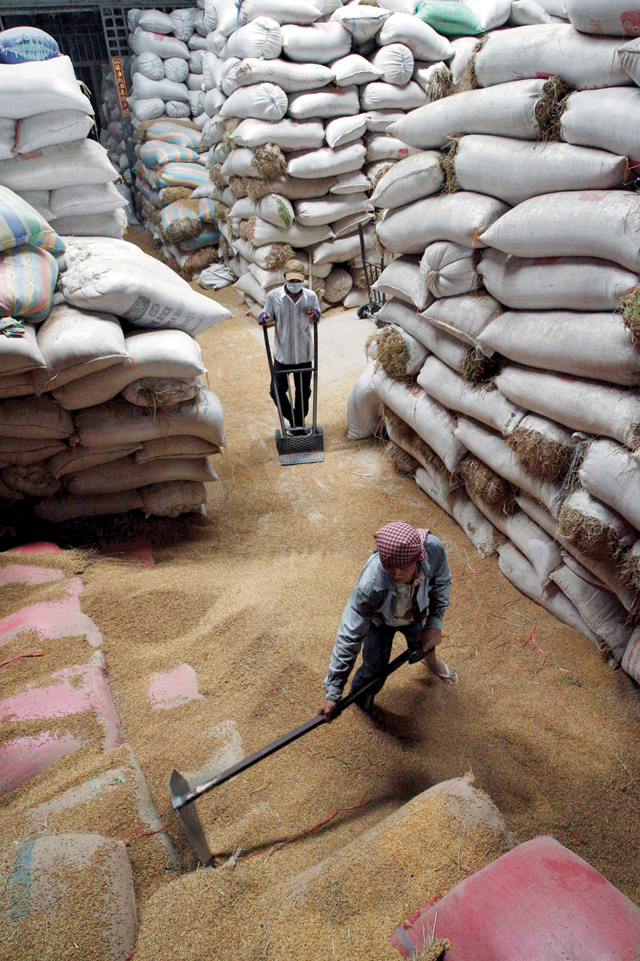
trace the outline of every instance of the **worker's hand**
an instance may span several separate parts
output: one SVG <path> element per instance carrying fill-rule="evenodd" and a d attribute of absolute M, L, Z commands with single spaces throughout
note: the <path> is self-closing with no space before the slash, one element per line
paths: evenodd
<path fill-rule="evenodd" d="M 269 323 L 270 319 L 270 315 L 264 311 L 259 314 L 258 318 L 258 322 L 260 326 L 265 326 Z"/>
<path fill-rule="evenodd" d="M 327 723 L 330 723 L 334 718 L 339 706 L 337 702 L 327 699 L 324 702 L 318 713 L 323 714 Z"/>
<path fill-rule="evenodd" d="M 442 631 L 432 628 L 426 628 L 424 631 L 417 635 L 417 641 L 422 646 L 422 650 L 426 653 L 435 649 L 435 647 L 442 642 Z"/>
<path fill-rule="evenodd" d="M 321 318 L 320 312 L 318 308 L 312 308 L 308 310 L 308 315 L 312 323 L 317 323 Z"/>

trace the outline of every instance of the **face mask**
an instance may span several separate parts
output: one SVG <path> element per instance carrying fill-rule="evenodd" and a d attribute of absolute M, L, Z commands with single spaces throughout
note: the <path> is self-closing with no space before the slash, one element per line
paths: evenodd
<path fill-rule="evenodd" d="M 296 294 L 302 291 L 303 287 L 303 282 L 297 282 L 290 281 L 292 282 L 286 282 L 286 287 L 287 291 L 291 293 Z"/>

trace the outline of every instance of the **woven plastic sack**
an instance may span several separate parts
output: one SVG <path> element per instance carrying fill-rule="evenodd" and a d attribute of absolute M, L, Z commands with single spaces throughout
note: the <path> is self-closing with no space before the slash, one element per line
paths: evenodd
<path fill-rule="evenodd" d="M 553 192 L 615 188 L 623 185 L 628 174 L 627 156 L 616 156 L 612 146 L 602 150 L 586 149 L 561 143 L 537 143 L 498 136 L 471 135 L 463 137 L 458 142 L 453 165 L 457 184 L 463 189 L 492 195 L 514 206 L 534 196 Z M 583 92 L 576 97 L 609 96 L 614 90 Z M 640 106 L 640 91 L 622 90 L 615 94 L 637 94 L 636 106 Z M 638 153 L 640 157 L 640 124 L 638 124 Z"/>
<path fill-rule="evenodd" d="M 483 47 L 474 57 L 474 71 L 476 80 L 482 88 L 511 82 L 514 77 L 529 78 L 557 76 L 575 89 L 623 86 L 630 83 L 615 55 L 620 42 L 608 37 L 593 38 L 577 32 L 570 24 L 554 24 L 527 26 L 492 33 Z"/>
<path fill-rule="evenodd" d="M 58 267 L 56 259 L 47 250 L 29 246 L 12 248 L 0 254 L 0 316 L 23 318 L 33 324 L 40 323 L 49 315 L 58 275 Z"/>
<path fill-rule="evenodd" d="M 283 51 L 290 60 L 301 63 L 311 62 L 323 64 L 327 64 L 348 54 L 351 49 L 351 36 L 346 28 L 337 22 L 324 22 L 307 26 L 287 25 L 283 26 L 282 35 Z"/>
<path fill-rule="evenodd" d="M 189 49 L 185 43 L 172 36 L 147 31 L 139 26 L 134 32 L 132 44 L 136 56 L 144 52 L 157 53 L 164 61 L 174 56 L 188 61 Z"/>
<path fill-rule="evenodd" d="M 365 85 L 360 98 L 361 108 L 365 110 L 379 110 L 410 111 L 427 104 L 427 96 L 423 89 L 415 82 L 411 81 L 403 87 L 398 86 L 392 83 L 385 83 L 381 80 Z"/>
<path fill-rule="evenodd" d="M 66 56 L 59 56 L 48 60 L 11 64 L 0 64 L 0 116 L 17 120 L 48 111 L 69 110 L 79 110 L 89 115 L 93 115 L 93 109 L 89 100 L 81 91 L 75 75 L 71 60 Z"/>
<path fill-rule="evenodd" d="M 590 256 L 612 261 L 636 272 L 638 268 L 640 249 L 640 197 L 628 191 L 581 191 L 549 194 L 529 199 L 507 213 L 480 235 L 482 244 L 522 257 Z"/>
<path fill-rule="evenodd" d="M 334 81 L 335 74 L 333 69 L 321 64 L 311 63 L 293 63 L 280 59 L 266 60 L 250 58 L 242 61 L 235 69 L 235 79 L 239 86 L 246 86 L 258 83 L 267 82 L 275 84 L 282 88 L 286 93 L 318 89 Z M 277 143 L 277 139 L 270 142 Z"/>
<path fill-rule="evenodd" d="M 147 485 L 176 481 L 212 482 L 218 477 L 206 458 L 170 458 L 151 461 L 140 464 L 136 462 L 133 455 L 70 474 L 65 480 L 65 486 L 70 492 L 80 495 L 109 494 L 143 487 Z"/>
<path fill-rule="evenodd" d="M 552 23 L 551 17 L 544 8 L 535 0 L 513 0 L 511 7 L 511 13 L 509 19 L 509 24 L 513 26 L 535 25 L 539 24 Z"/>
<path fill-rule="evenodd" d="M 133 111 L 136 119 L 142 122 L 162 117 L 165 113 L 165 104 L 163 100 L 159 98 L 154 98 L 149 100 L 139 100 L 132 102 Z"/>
<path fill-rule="evenodd" d="M 156 81 L 163 79 L 165 76 L 165 68 L 162 60 L 157 54 L 149 52 L 143 52 L 136 57 L 135 64 L 135 71 L 139 73 L 143 76 Z"/>
<path fill-rule="evenodd" d="M 394 12 L 386 21 L 378 33 L 376 39 L 380 46 L 398 42 L 403 44 L 410 49 L 415 59 L 434 62 L 450 58 L 453 52 L 450 42 L 416 17 L 403 13 Z"/>
<path fill-rule="evenodd" d="M 450 138 L 464 134 L 490 134 L 517 139 L 538 140 L 541 132 L 536 114 L 539 105 L 546 96 L 544 80 L 525 80 L 502 84 L 499 88 L 468 90 L 431 103 L 410 112 L 403 120 L 394 123 L 389 127 L 390 133 L 412 146 L 424 149 L 446 147 Z"/>
<path fill-rule="evenodd" d="M 378 237 L 383 246 L 395 253 L 423 253 L 427 245 L 437 240 L 449 240 L 471 247 L 479 247 L 487 245 L 482 236 L 486 228 L 507 212 L 507 205 L 491 197 L 469 192 L 460 192 L 451 194 L 442 194 L 424 199 L 400 210 L 387 212 L 377 228 Z"/>
<path fill-rule="evenodd" d="M 3 30 L 0 34 L 0 62 L 6 64 L 17 64 L 34 61 L 42 61 L 61 56 L 57 41 L 44 31 L 37 28 L 24 26 Z"/>
<path fill-rule="evenodd" d="M 361 142 L 356 142 L 334 150 L 327 148 L 298 154 L 298 153 L 291 154 L 287 164 L 287 169 L 289 176 L 303 179 L 311 179 L 337 175 L 360 169 L 367 151 Z"/>
<path fill-rule="evenodd" d="M 378 396 L 373 385 L 373 379 L 375 364 L 371 361 L 363 372 L 358 377 L 350 391 L 347 407 L 348 432 L 347 436 L 349 440 L 359 440 L 375 435 L 380 423 L 379 402 Z"/>
<path fill-rule="evenodd" d="M 262 120 L 281 120 L 287 111 L 288 103 L 287 96 L 281 88 L 274 84 L 262 83 L 254 86 L 238 89 L 229 97 L 220 110 L 220 115 L 225 117 L 250 118 Z"/>
<path fill-rule="evenodd" d="M 161 141 L 189 148 L 195 152 L 199 151 L 200 136 L 199 132 L 190 128 L 170 120 L 160 120 L 152 123 L 147 127 L 145 140 Z"/>
<path fill-rule="evenodd" d="M 129 359 L 119 319 L 111 314 L 85 312 L 64 304 L 53 308 L 48 319 L 38 329 L 38 343 L 48 369 L 48 379 L 43 389 L 50 390 L 95 372 Z"/>
<path fill-rule="evenodd" d="M 579 472 L 580 480 L 587 491 L 594 497 L 611 507 L 637 529 L 640 527 L 640 465 L 632 454 L 613 440 L 597 439 L 590 445 Z"/>
<path fill-rule="evenodd" d="M 371 199 L 373 204 L 377 207 L 392 209 L 404 206 L 439 191 L 444 181 L 439 153 L 433 152 L 421 152 L 402 160 L 391 168 L 378 182 Z"/>
<path fill-rule="evenodd" d="M 333 149 L 340 147 L 359 139 L 364 135 L 367 127 L 367 120 L 366 115 L 362 114 L 346 117 L 340 117 L 327 123 L 325 131 L 325 135 L 328 146 Z"/>
<path fill-rule="evenodd" d="M 629 36 L 634 37 L 640 35 L 640 9 L 628 0 L 565 0 L 566 13 L 573 27 L 578 31 L 589 34 L 615 36 Z"/>
<path fill-rule="evenodd" d="M 341 6 L 331 14 L 331 20 L 342 24 L 353 38 L 354 43 L 360 45 L 374 38 L 390 15 L 390 12 L 381 7 L 374 7 L 367 5 L 355 3 L 349 3 L 344 6 Z"/>
<path fill-rule="evenodd" d="M 231 17 L 223 26 L 221 22 L 219 28 L 227 37 L 240 26 L 260 16 L 268 17 L 275 20 L 280 24 L 313 24 L 322 14 L 318 7 L 307 0 L 242 0 L 239 10 L 236 6 L 236 2 L 231 2 Z"/>
<path fill-rule="evenodd" d="M 349 194 L 342 196 L 331 196 L 323 198 L 299 201 L 296 204 L 296 222 L 301 225 L 308 226 L 315 226 L 334 223 L 342 218 L 354 213 L 365 210 L 367 202 L 366 194 Z"/>
<path fill-rule="evenodd" d="M 196 188 L 208 182 L 209 180 L 206 168 L 198 163 L 169 162 L 162 168 L 158 183 L 159 187 L 168 187 L 172 186 Z"/>
<path fill-rule="evenodd" d="M 353 286 L 353 279 L 351 275 L 348 271 L 341 269 L 333 269 L 326 279 L 325 284 L 324 299 L 330 304 L 336 304 L 342 302 Z"/>
<path fill-rule="evenodd" d="M 636 85 L 640 85 L 640 39 L 634 39 L 618 49 L 617 56 L 621 67 L 624 72 Z"/>
<path fill-rule="evenodd" d="M 375 290 L 390 297 L 396 297 L 420 310 L 424 310 L 434 300 L 428 290 L 425 279 L 416 260 L 399 258 L 395 260 L 384 269 L 373 286 Z"/>
<path fill-rule="evenodd" d="M 119 174 L 109 159 L 106 150 L 94 140 L 83 140 L 45 148 L 40 151 L 14 159 L 0 162 L 0 183 L 12 190 L 18 191 L 34 189 L 49 190 L 81 184 L 104 183 L 119 180 Z"/>
<path fill-rule="evenodd" d="M 595 579 L 591 573 L 584 569 L 580 570 L 579 565 L 574 561 L 571 566 L 563 565 L 551 574 L 551 579 L 574 604 L 592 631 L 610 650 L 617 663 L 621 662 L 633 631 L 633 625 L 629 623 L 627 612 L 615 595 L 600 584 L 592 583 Z"/>
<path fill-rule="evenodd" d="M 635 87 L 581 91 L 569 96 L 561 120 L 561 136 L 567 143 L 598 148 L 628 157 L 632 164 L 640 163 L 640 123 L 637 119 L 640 102 L 640 90 Z M 595 182 L 590 187 L 599 186 Z"/>
<path fill-rule="evenodd" d="M 617 309 L 623 297 L 637 285 L 637 274 L 609 262 L 588 257 L 527 259 L 515 257 L 489 247 L 482 255 L 476 271 L 489 293 L 507 307 L 517 310 L 539 310 L 560 309 L 576 311 L 613 311 Z"/>
<path fill-rule="evenodd" d="M 625 390 L 607 384 L 529 368 L 524 368 L 506 365 L 495 379 L 500 391 L 513 402 L 560 423 L 573 430 L 595 435 L 602 435 L 613 438 L 633 448 L 637 446 L 640 421 L 640 399 L 635 390 Z"/>
<path fill-rule="evenodd" d="M 462 36 L 477 35 L 494 29 L 504 24 L 509 17 L 511 10 L 511 0 L 440 0 L 420 0 L 416 8 L 415 15 L 438 32 L 447 36 Z"/>
<path fill-rule="evenodd" d="M 12 153 L 20 155 L 30 153 L 49 146 L 82 140 L 86 137 L 94 126 L 94 119 L 85 112 L 78 110 L 62 110 L 60 111 L 50 111 L 44 114 L 37 114 L 19 121 L 17 127 L 17 134 Z"/>
<path fill-rule="evenodd" d="M 189 40 L 194 32 L 194 26 L 196 11 L 192 8 L 183 8 L 174 10 L 169 14 L 173 27 L 173 32 L 177 39 L 185 42 Z"/>
<path fill-rule="evenodd" d="M 477 268 L 477 252 L 460 244 L 444 241 L 437 241 L 426 248 L 421 260 L 421 269 L 425 276 L 428 288 L 436 298 L 450 298 L 473 291 L 482 285 Z"/>
<path fill-rule="evenodd" d="M 173 33 L 174 26 L 170 16 L 158 10 L 152 9 L 142 11 L 138 23 L 141 28 L 150 32 L 164 35 Z"/>
<path fill-rule="evenodd" d="M 289 99 L 289 113 L 295 120 L 328 119 L 360 114 L 360 103 L 357 86 L 345 87 L 340 87 L 329 85 L 317 91 L 303 92 L 292 94 Z"/>
<path fill-rule="evenodd" d="M 55 253 L 61 253 L 64 249 L 64 244 L 58 235 L 36 211 L 20 197 L 4 186 L 0 186 L 0 250 L 3 251 L 24 245 L 31 245 Z"/>
<path fill-rule="evenodd" d="M 371 63 L 380 73 L 380 79 L 387 83 L 405 87 L 412 78 L 414 69 L 414 57 L 408 47 L 400 43 L 395 43 L 379 48 L 371 58 Z"/>
<path fill-rule="evenodd" d="M 337 86 L 344 86 L 364 84 L 380 78 L 381 72 L 372 62 L 359 54 L 353 53 L 334 61 L 331 65 L 331 69 L 334 73 L 334 79 Z"/>
<path fill-rule="evenodd" d="M 274 59 L 280 56 L 283 46 L 283 32 L 277 22 L 267 17 L 258 17 L 236 31 L 228 39 L 226 52 L 228 57 L 237 57 L 242 60 L 248 58 L 260 58 L 266 60 Z"/>

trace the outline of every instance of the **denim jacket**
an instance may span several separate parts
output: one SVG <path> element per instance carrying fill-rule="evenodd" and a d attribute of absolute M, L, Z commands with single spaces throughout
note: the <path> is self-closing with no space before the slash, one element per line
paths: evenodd
<path fill-rule="evenodd" d="M 378 553 L 374 552 L 367 562 L 354 588 L 344 611 L 331 657 L 328 673 L 324 681 L 326 696 L 329 700 L 339 701 L 364 639 L 371 624 L 380 625 L 396 615 L 396 585 L 383 569 Z M 425 541 L 426 558 L 422 565 L 424 579 L 419 585 L 416 595 L 416 604 L 420 612 L 420 618 L 414 626 L 419 630 L 430 628 L 441 630 L 444 612 L 449 606 L 451 575 L 445 551 L 441 541 L 434 534 L 429 534 Z"/>

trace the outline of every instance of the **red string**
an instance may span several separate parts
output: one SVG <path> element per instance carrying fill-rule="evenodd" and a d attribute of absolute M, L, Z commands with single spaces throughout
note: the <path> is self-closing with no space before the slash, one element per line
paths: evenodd
<path fill-rule="evenodd" d="M 543 657 L 542 663 L 538 669 L 534 674 L 534 678 L 541 672 L 545 665 L 548 656 L 538 644 L 535 635 L 535 624 L 534 624 L 529 635 L 525 638 L 519 640 L 523 648 L 529 643 L 541 653 Z"/>
<path fill-rule="evenodd" d="M 138 832 L 132 835 L 126 835 L 118 837 L 117 840 L 122 841 L 128 842 L 134 839 L 153 835 L 164 832 L 167 832 L 167 828 L 163 826 L 157 830 L 149 831 Z"/>
<path fill-rule="evenodd" d="M 22 658 L 35 657 L 44 655 L 44 650 L 36 650 L 34 651 L 21 653 L 1 662 L 0 663 L 0 668 L 12 662 Z"/>
<path fill-rule="evenodd" d="M 364 793 L 359 803 L 350 806 L 338 808 L 331 814 L 313 826 L 288 837 L 276 841 L 269 851 L 267 857 L 272 853 L 286 845 L 307 835 L 319 829 L 331 821 L 340 813 L 354 810 L 363 806 L 366 802 L 368 792 L 368 788 Z M 263 853 L 262 850 L 246 856 L 238 858 L 238 860 L 249 860 Z"/>

